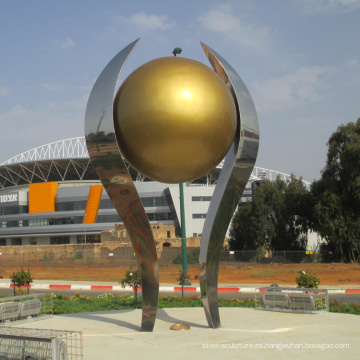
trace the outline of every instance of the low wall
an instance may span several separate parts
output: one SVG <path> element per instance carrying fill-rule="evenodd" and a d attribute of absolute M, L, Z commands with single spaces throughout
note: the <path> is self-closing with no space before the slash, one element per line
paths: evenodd
<path fill-rule="evenodd" d="M 136 266 L 137 262 L 132 246 L 124 246 L 114 241 L 94 244 L 75 244 L 53 245 L 36 245 L 14 246 L 8 246 L 0 247 L 0 267 L 13 266 L 25 267 L 46 266 L 95 265 L 120 266 Z M 181 258 L 181 247 L 176 247 L 160 246 L 158 253 L 159 261 L 163 264 L 172 264 L 176 258 Z M 192 251 L 196 248 L 190 247 L 187 249 L 189 256 L 192 256 Z"/>

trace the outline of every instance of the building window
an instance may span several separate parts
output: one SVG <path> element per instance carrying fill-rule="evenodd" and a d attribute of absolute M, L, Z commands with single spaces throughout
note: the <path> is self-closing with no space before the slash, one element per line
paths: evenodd
<path fill-rule="evenodd" d="M 0 224 L 1 224 L 1 228 L 2 228 L 18 227 L 19 226 L 19 222 L 15 220 L 11 221 L 2 221 Z"/>
<path fill-rule="evenodd" d="M 45 226 L 58 225 L 81 224 L 83 221 L 83 216 L 74 216 L 76 217 L 60 218 L 42 218 L 25 220 L 23 221 L 22 226 Z"/>
<path fill-rule="evenodd" d="M 50 244 L 53 245 L 66 244 L 70 244 L 70 237 L 68 236 L 55 236 L 50 238 Z"/>
<path fill-rule="evenodd" d="M 62 202 L 58 202 L 56 205 L 56 211 L 66 211 L 81 210 L 85 210 L 87 202 L 85 200 L 83 201 L 76 201 Z"/>
<path fill-rule="evenodd" d="M 144 207 L 153 207 L 168 206 L 167 202 L 166 197 L 162 196 L 158 197 L 147 197 L 141 198 L 142 203 Z M 110 199 L 101 199 L 99 209 L 114 209 L 114 206 Z"/>
<path fill-rule="evenodd" d="M 206 218 L 206 214 L 192 214 L 192 218 L 195 219 L 202 219 Z"/>
<path fill-rule="evenodd" d="M 39 218 L 37 219 L 29 219 L 29 226 L 44 226 L 49 225 L 49 219 L 45 218 Z"/>
<path fill-rule="evenodd" d="M 28 213 L 28 206 L 8 206 L 0 208 L 0 215 L 12 215 L 19 214 Z"/>
<path fill-rule="evenodd" d="M 101 199 L 99 207 L 99 209 L 114 209 L 114 206 L 111 200 L 109 199 Z"/>
<path fill-rule="evenodd" d="M 144 207 L 153 207 L 168 206 L 168 204 L 166 198 L 167 197 L 143 197 L 145 198 L 141 198 L 141 200 L 143 204 Z"/>
<path fill-rule="evenodd" d="M 98 215 L 96 221 L 96 223 L 118 223 L 123 222 L 118 214 L 113 214 L 111 215 Z"/>
<path fill-rule="evenodd" d="M 167 213 L 147 213 L 147 214 L 149 221 L 156 221 L 169 220 L 173 219 L 171 217 L 171 213 L 169 212 L 165 212 Z"/>
<path fill-rule="evenodd" d="M 6 246 L 6 239 L 0 239 L 0 246 Z"/>
<path fill-rule="evenodd" d="M 212 197 L 213 196 L 192 196 L 192 201 L 211 201 Z"/>
<path fill-rule="evenodd" d="M 86 243 L 101 243 L 101 236 L 99 235 L 88 235 L 87 233 L 86 238 Z M 78 235 L 77 238 L 77 244 L 84 244 L 85 242 L 85 235 Z"/>
<path fill-rule="evenodd" d="M 13 238 L 11 239 L 10 240 L 10 244 L 13 246 L 18 246 L 22 245 L 22 238 Z"/>

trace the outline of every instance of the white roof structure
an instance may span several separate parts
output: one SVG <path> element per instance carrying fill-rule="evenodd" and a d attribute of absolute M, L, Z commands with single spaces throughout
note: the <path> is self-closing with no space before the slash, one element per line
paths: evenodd
<path fill-rule="evenodd" d="M 51 160 L 59 159 L 80 158 L 89 158 L 88 154 L 85 139 L 85 137 L 77 137 L 50 143 L 37 147 L 19 154 L 4 162 L 0 166 L 34 161 Z"/>
<path fill-rule="evenodd" d="M 89 157 L 86 144 L 85 137 L 77 137 L 63 140 L 62 140 L 43 145 L 32 149 L 17 155 L 2 163 L 0 166 L 4 166 L 16 164 L 21 164 L 29 162 L 36 162 L 46 160 L 69 159 L 88 159 Z M 284 181 L 290 181 L 290 175 L 281 172 L 260 167 L 254 167 L 249 181 L 264 180 L 274 181 L 278 177 Z M 305 185 L 309 190 L 310 186 L 310 183 L 303 180 Z M 218 168 L 222 168 L 223 162 L 218 165 Z"/>

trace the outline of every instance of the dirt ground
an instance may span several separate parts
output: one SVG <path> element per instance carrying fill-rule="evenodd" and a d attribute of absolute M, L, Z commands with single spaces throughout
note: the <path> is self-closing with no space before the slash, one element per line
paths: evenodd
<path fill-rule="evenodd" d="M 356 264 L 323 264 L 319 263 L 303 264 L 272 264 L 264 265 L 253 263 L 228 263 L 220 265 L 219 276 L 219 284 L 269 284 L 296 285 L 295 279 L 300 271 L 310 272 L 316 275 L 320 280 L 320 285 L 360 285 L 360 266 Z M 36 280 L 91 281 L 112 282 L 119 282 L 123 277 L 128 268 L 124 267 L 79 266 L 70 266 L 68 267 L 31 267 L 30 270 Z M 177 278 L 181 265 L 172 265 L 170 266 L 161 266 L 159 270 L 161 283 L 177 283 Z M 8 279 L 12 273 L 21 270 L 17 267 L 4 267 L 0 269 L 0 274 L 4 279 Z M 188 270 L 191 275 L 191 284 L 197 284 L 198 266 L 189 265 Z"/>

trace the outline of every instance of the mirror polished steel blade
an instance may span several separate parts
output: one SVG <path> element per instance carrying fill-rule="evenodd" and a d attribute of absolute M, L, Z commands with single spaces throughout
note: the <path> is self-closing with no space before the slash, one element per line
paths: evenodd
<path fill-rule="evenodd" d="M 142 283 L 142 316 L 141 331 L 152 331 L 154 326 L 158 304 L 159 286 L 158 261 L 155 243 L 149 222 L 134 183 L 127 169 L 126 164 L 119 150 L 115 135 L 113 120 L 113 102 L 116 83 L 121 70 L 126 61 L 139 39 L 123 49 L 112 59 L 99 76 L 90 94 L 85 115 L 85 126 L 86 142 L 90 158 L 94 168 L 123 222 L 131 239 L 136 255 Z"/>
<path fill-rule="evenodd" d="M 218 54 L 201 42 L 204 51 L 212 67 L 225 82 L 228 86 L 233 95 L 237 110 L 237 129 L 234 141 L 226 156 L 209 208 L 205 221 L 202 235 L 199 258 L 200 264 L 200 281 L 201 295 L 207 320 L 210 327 L 217 328 L 221 326 L 218 305 L 218 277 L 220 258 L 225 236 L 229 225 L 254 166 L 257 156 L 259 141 L 259 130 L 257 116 L 254 104 L 247 88 L 235 70 Z"/>

